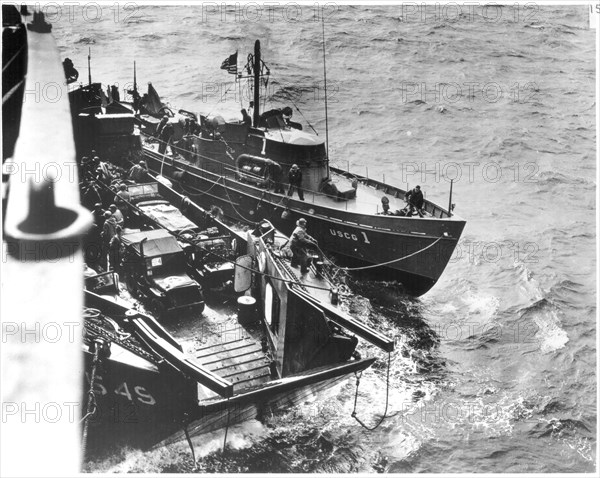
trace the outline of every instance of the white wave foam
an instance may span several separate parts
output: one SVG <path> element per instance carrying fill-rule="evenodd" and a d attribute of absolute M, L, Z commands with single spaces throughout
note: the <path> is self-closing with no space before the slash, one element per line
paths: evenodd
<path fill-rule="evenodd" d="M 469 292 L 462 297 L 462 301 L 467 307 L 470 316 L 479 316 L 481 322 L 488 322 L 495 316 L 499 309 L 500 305 L 500 301 L 498 297 L 490 294 L 482 294 L 480 293 L 476 294 Z"/>
<path fill-rule="evenodd" d="M 519 275 L 518 282 L 520 290 L 523 294 L 525 299 L 531 303 L 537 302 L 543 298 L 543 292 L 539 283 L 533 276 L 533 273 L 529 270 L 525 264 L 519 261 L 515 261 L 514 266 Z"/>
<path fill-rule="evenodd" d="M 560 326 L 561 325 L 560 320 L 556 311 L 550 310 L 534 317 L 534 320 L 539 329 L 536 335 L 540 343 L 540 349 L 542 353 L 550 353 L 555 351 L 564 347 L 569 340 L 568 335 Z"/>
<path fill-rule="evenodd" d="M 533 319 L 538 328 L 536 335 L 542 353 L 548 353 L 553 352 L 564 347 L 569 340 L 568 335 L 561 327 L 561 323 L 555 305 L 549 304 L 538 312 L 535 313 Z M 515 268 L 519 272 L 520 278 L 519 283 L 522 291 L 524 292 L 525 298 L 532 305 L 544 299 L 544 293 L 539 283 L 533 276 L 533 274 L 523 263 L 515 262 Z"/>

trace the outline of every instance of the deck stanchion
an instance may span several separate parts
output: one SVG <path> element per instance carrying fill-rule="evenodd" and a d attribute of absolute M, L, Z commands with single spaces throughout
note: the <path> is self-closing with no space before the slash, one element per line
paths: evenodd
<path fill-rule="evenodd" d="M 452 215 L 451 209 L 452 207 L 452 195 L 453 183 L 453 179 L 451 179 L 450 192 L 449 198 L 448 213 L 448 217 L 451 217 Z"/>

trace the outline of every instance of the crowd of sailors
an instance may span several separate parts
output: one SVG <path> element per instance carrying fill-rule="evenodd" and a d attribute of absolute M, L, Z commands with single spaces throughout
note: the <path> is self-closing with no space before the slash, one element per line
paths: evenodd
<path fill-rule="evenodd" d="M 148 171 L 145 161 L 140 161 L 135 164 L 124 174 L 115 173 L 112 165 L 102 161 L 95 151 L 92 151 L 90 156 L 84 156 L 81 160 L 81 174 L 84 191 L 93 190 L 97 202 L 94 203 L 92 212 L 94 220 L 91 232 L 88 237 L 87 259 L 91 266 L 98 272 L 110 270 L 120 271 L 122 262 L 123 248 L 121 237 L 126 223 L 131 216 L 130 199 L 127 183 L 141 183 L 147 180 Z M 98 181 L 117 190 L 115 194 L 110 198 L 111 204 L 106 208 L 101 201 L 107 197 L 103 190 L 97 188 Z"/>

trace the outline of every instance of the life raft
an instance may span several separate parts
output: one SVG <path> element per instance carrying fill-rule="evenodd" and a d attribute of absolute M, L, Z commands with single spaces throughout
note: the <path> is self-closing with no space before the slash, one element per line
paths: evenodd
<path fill-rule="evenodd" d="M 270 159 L 246 154 L 241 154 L 236 161 L 238 179 L 263 187 L 267 187 L 271 178 L 269 176 L 269 166 L 276 163 Z"/>

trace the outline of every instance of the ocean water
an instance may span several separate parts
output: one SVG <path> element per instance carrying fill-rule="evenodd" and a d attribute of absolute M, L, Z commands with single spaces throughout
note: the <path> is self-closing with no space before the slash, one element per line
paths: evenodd
<path fill-rule="evenodd" d="M 227 56 L 238 50 L 240 68 L 258 38 L 271 73 L 265 108 L 295 104 L 294 119 L 325 133 L 322 26 L 319 14 L 324 16 L 328 96 L 329 150 L 332 163 L 400 186 L 420 184 L 429 199 L 448 205 L 451 178 L 456 213 L 468 221 L 456 254 L 436 286 L 419 300 L 398 295 L 392 283 L 354 281 L 355 296 L 344 299 L 349 310 L 398 340 L 391 361 L 388 416 L 375 431 L 366 431 L 351 416 L 357 382 L 352 378 L 338 388 L 303 405 L 229 430 L 229 451 L 221 456 L 222 432 L 194 439 L 199 471 L 304 472 L 593 472 L 597 466 L 596 299 L 596 174 L 595 31 L 589 29 L 588 6 L 508 6 L 503 8 L 412 6 L 330 6 L 321 12 L 312 5 L 260 10 L 254 7 L 129 6 L 82 9 L 51 18 L 62 56 L 71 58 L 86 81 L 87 49 L 91 48 L 93 80 L 126 86 L 132 82 L 135 59 L 139 85 L 151 81 L 165 101 L 190 110 L 236 117 L 249 100 L 220 65 Z M 86 464 L 89 471 L 191 471 L 194 466 L 185 443 L 149 452 L 130 450 Z M 362 376 L 358 397 L 358 417 L 372 426 L 385 410 L 387 357 L 382 358 Z"/>

